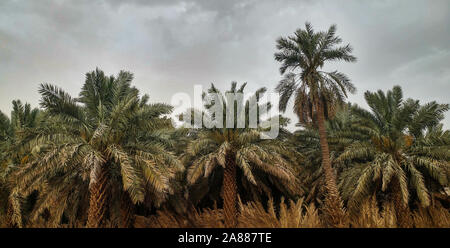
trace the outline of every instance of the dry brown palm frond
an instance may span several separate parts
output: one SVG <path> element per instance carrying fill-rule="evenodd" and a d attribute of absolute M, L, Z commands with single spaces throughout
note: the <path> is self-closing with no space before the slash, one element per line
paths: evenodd
<path fill-rule="evenodd" d="M 414 211 L 412 215 L 413 219 L 414 227 L 419 228 L 450 228 L 450 211 L 439 204 L 436 204 L 436 206 L 426 208 L 420 207 L 415 211 Z"/>
<path fill-rule="evenodd" d="M 306 206 L 302 198 L 296 202 L 292 201 L 292 200 L 287 204 L 282 200 L 279 206 L 279 211 L 276 211 L 274 203 L 272 199 L 269 200 L 267 204 L 267 209 L 263 206 L 261 202 L 251 202 L 245 205 L 240 201 L 240 210 L 241 214 L 238 220 L 238 227 L 253 228 L 313 228 L 324 227 L 319 217 L 318 211 L 313 204 Z"/>
<path fill-rule="evenodd" d="M 201 211 L 195 210 L 189 211 L 187 215 L 180 215 L 168 210 L 157 211 L 157 214 L 149 217 L 140 216 L 136 216 L 134 226 L 136 228 L 223 228 L 224 226 L 222 221 L 223 219 L 223 214 L 221 209 L 213 208 L 215 209 L 205 209 Z"/>
<path fill-rule="evenodd" d="M 175 216 L 175 214 L 171 212 L 165 211 L 158 211 L 156 216 L 147 217 L 141 216 L 135 216 L 135 220 L 134 225 L 135 228 L 183 228 L 187 227 L 187 223 L 184 223 L 185 219 L 180 220 L 180 218 Z"/>
<path fill-rule="evenodd" d="M 350 220 L 352 228 L 395 228 L 399 227 L 399 223 L 397 221 L 395 208 L 393 202 L 385 202 L 381 208 L 378 207 L 375 199 L 373 197 L 362 202 L 359 213 L 352 216 Z M 411 221 L 408 225 L 403 227 L 410 228 L 450 228 L 450 211 L 439 204 L 434 206 L 426 208 L 419 206 L 419 208 L 413 211 L 409 210 L 412 217 Z"/>
<path fill-rule="evenodd" d="M 219 209 L 215 208 L 213 209 L 206 209 L 201 212 L 193 211 L 192 215 L 189 216 L 190 220 L 191 223 L 194 224 L 194 227 L 203 228 L 223 228 L 225 227 L 222 220 L 224 218 L 222 209 Z"/>
<path fill-rule="evenodd" d="M 312 203 L 307 205 L 302 198 L 295 202 L 291 200 L 286 203 L 283 198 L 279 205 L 274 203 L 272 198 L 265 204 L 258 201 L 245 204 L 239 202 L 240 212 L 237 228 L 321 228 L 326 227 L 318 210 Z M 223 228 L 223 214 L 221 209 L 213 208 L 215 209 L 194 210 L 185 215 L 180 215 L 167 210 L 158 211 L 156 215 L 147 218 L 142 216 L 136 216 L 135 227 L 138 228 Z M 395 228 L 399 227 L 397 220 L 395 208 L 393 202 L 385 202 L 380 208 L 375 198 L 372 197 L 362 202 L 359 208 L 359 212 L 354 214 L 346 220 L 351 228 Z M 413 221 L 404 227 L 411 228 L 450 228 L 450 213 L 448 209 L 439 204 L 435 206 L 426 208 L 421 207 L 416 210 L 410 212 Z"/>
<path fill-rule="evenodd" d="M 376 198 L 372 197 L 362 202 L 360 206 L 359 213 L 353 215 L 350 218 L 351 227 L 356 228 L 393 228 L 397 227 L 397 223 L 395 211 L 394 207 L 392 203 L 385 203 L 381 210 L 377 205 Z"/>

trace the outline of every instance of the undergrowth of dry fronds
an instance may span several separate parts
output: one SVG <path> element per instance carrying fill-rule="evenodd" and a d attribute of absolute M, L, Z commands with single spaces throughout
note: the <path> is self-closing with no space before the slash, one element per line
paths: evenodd
<path fill-rule="evenodd" d="M 395 212 L 395 205 L 391 202 L 385 202 L 381 208 L 378 207 L 374 198 L 372 198 L 363 202 L 360 209 L 360 212 L 350 217 L 351 227 L 360 228 L 395 228 L 399 227 Z M 443 207 L 437 202 L 435 206 L 426 208 L 420 207 L 413 211 L 409 211 L 408 216 L 409 221 L 406 227 L 409 228 L 450 228 L 450 214 L 449 210 Z"/>
<path fill-rule="evenodd" d="M 324 227 L 319 216 L 318 211 L 313 204 L 305 206 L 302 198 L 296 202 L 292 201 L 285 203 L 283 199 L 279 205 L 276 207 L 272 199 L 269 199 L 266 209 L 260 202 L 251 202 L 245 205 L 240 202 L 240 208 L 239 227 L 246 228 L 309 228 Z"/>
<path fill-rule="evenodd" d="M 224 228 L 223 219 L 223 211 L 220 209 L 205 209 L 200 212 L 194 209 L 195 210 L 189 211 L 184 215 L 177 214 L 171 211 L 163 210 L 157 211 L 156 215 L 148 217 L 136 216 L 135 221 L 134 227 L 139 228 L 206 228 Z"/>
<path fill-rule="evenodd" d="M 279 204 L 275 204 L 271 198 L 265 206 L 260 202 L 239 203 L 240 215 L 238 219 L 238 228 L 318 228 L 327 227 L 318 209 L 312 204 L 306 204 L 303 199 L 296 201 L 291 201 L 285 202 L 283 199 Z M 135 228 L 223 228 L 223 214 L 221 209 L 216 209 L 193 210 L 185 215 L 179 215 L 167 210 L 158 211 L 156 215 L 149 217 L 137 216 L 135 222 Z M 370 199 L 363 202 L 359 208 L 359 212 L 348 217 L 349 227 L 356 228 L 394 228 L 398 227 L 395 211 L 395 206 L 391 203 L 385 203 L 382 207 L 378 207 L 377 203 L 374 199 Z M 445 208 L 438 204 L 433 207 L 426 208 L 420 208 L 414 211 L 410 212 L 410 222 L 407 227 L 428 228 L 450 228 L 450 212 Z"/>

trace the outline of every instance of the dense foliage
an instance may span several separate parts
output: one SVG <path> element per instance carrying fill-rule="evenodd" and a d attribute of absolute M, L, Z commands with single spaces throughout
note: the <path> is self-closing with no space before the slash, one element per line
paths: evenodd
<path fill-rule="evenodd" d="M 275 59 L 281 63 L 280 71 L 283 78 L 275 89 L 280 93 L 280 110 L 285 111 L 291 98 L 299 123 L 295 132 L 284 129 L 288 119 L 281 117 L 281 133 L 276 139 L 261 139 L 262 127 L 255 128 L 249 125 L 251 102 L 270 110 L 273 104 L 261 100 L 267 88 L 260 88 L 240 105 L 229 101 L 225 95 L 229 93 L 244 93 L 246 84 L 231 83 L 231 88 L 223 93 L 213 85 L 203 95 L 204 105 L 202 109 L 188 109 L 187 113 L 196 112 L 210 122 L 194 128 L 181 118 L 183 125 L 174 128 L 170 116 L 173 107 L 166 104 L 149 102 L 149 97 L 132 86 L 133 74 L 121 70 L 117 76 L 107 76 L 99 69 L 88 73 L 77 98 L 73 97 L 57 86 L 42 83 L 38 89 L 41 96 L 40 108 L 34 108 L 17 100 L 12 102 L 13 110 L 9 115 L 0 112 L 0 227 L 386 227 L 450 227 L 450 130 L 445 130 L 442 123 L 449 105 L 435 102 L 424 103 L 405 97 L 399 85 L 387 91 L 364 92 L 368 109 L 346 102 L 347 93 L 355 93 L 355 87 L 346 75 L 336 71 L 327 72 L 322 70 L 326 63 L 334 61 L 355 62 L 350 45 L 339 46 L 343 42 L 336 34 L 336 27 L 332 26 L 325 32 L 315 32 L 309 23 L 304 28 L 297 30 L 293 36 L 278 39 Z M 257 110 L 256 124 L 272 121 L 274 116 L 263 117 L 266 113 Z M 226 110 L 231 104 L 234 111 L 225 111 L 218 117 L 213 105 L 218 102 Z M 225 125 L 229 114 L 236 120 L 232 129 Z M 245 117 L 244 125 L 238 127 L 236 122 L 238 114 Z M 222 121 L 223 127 L 213 126 Z"/>

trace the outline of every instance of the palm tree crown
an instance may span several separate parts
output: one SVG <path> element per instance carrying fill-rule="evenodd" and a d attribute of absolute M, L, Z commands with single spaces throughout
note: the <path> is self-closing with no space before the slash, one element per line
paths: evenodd
<path fill-rule="evenodd" d="M 275 60 L 281 62 L 280 70 L 281 74 L 285 75 L 276 88 L 280 95 L 280 110 L 285 111 L 290 98 L 294 95 L 294 111 L 299 117 L 301 123 L 309 123 L 313 121 L 315 109 L 313 106 L 319 101 L 324 104 L 325 117 L 330 117 L 336 111 L 335 107 L 343 103 L 347 96 L 347 92 L 354 93 L 355 88 L 346 75 L 336 71 L 328 72 L 321 70 L 326 62 L 338 61 L 343 60 L 347 62 L 355 62 L 356 58 L 351 53 L 353 48 L 349 45 L 335 47 L 343 41 L 336 34 L 336 26 L 332 25 L 327 32 L 315 32 L 310 24 L 306 23 L 304 30 L 300 29 L 295 32 L 293 36 L 277 39 L 277 48 L 279 52 L 275 53 Z"/>
<path fill-rule="evenodd" d="M 410 189 L 414 189 L 419 202 L 425 207 L 430 205 L 430 193 L 427 185 L 432 185 L 443 187 L 448 186 L 448 176 L 450 153 L 449 144 L 444 134 L 436 134 L 439 123 L 443 118 L 443 113 L 449 109 L 449 105 L 432 102 L 420 106 L 419 101 L 410 99 L 404 100 L 400 86 L 396 86 L 386 94 L 380 90 L 375 93 L 365 92 L 365 99 L 371 110 L 370 112 L 354 105 L 352 111 L 358 118 L 352 126 L 353 132 L 361 134 L 359 140 L 348 146 L 342 154 L 337 158 L 336 162 L 355 165 L 342 174 L 343 179 L 341 187 L 346 198 L 351 200 L 350 205 L 357 205 L 365 197 L 378 190 L 385 192 L 393 192 L 398 209 L 406 206 L 410 199 Z"/>
<path fill-rule="evenodd" d="M 224 170 L 222 192 L 224 200 L 225 222 L 230 226 L 235 225 L 235 209 L 237 198 L 236 168 L 240 169 L 242 176 L 242 186 L 257 199 L 260 193 L 272 194 L 270 184 L 274 184 L 281 192 L 286 192 L 290 195 L 295 195 L 299 193 L 293 169 L 294 161 L 292 150 L 276 140 L 261 140 L 260 135 L 260 129 L 251 129 L 247 121 L 244 128 L 226 128 L 224 122 L 224 128 L 203 128 L 198 130 L 195 140 L 188 145 L 184 160 L 190 162 L 187 178 L 189 184 L 194 184 L 202 177 L 208 178 L 216 172 L 216 167 Z M 219 100 L 223 105 L 223 110 L 229 104 L 219 90 L 212 85 L 205 97 L 212 93 L 217 93 L 221 96 Z M 231 89 L 226 93 L 243 93 L 246 84 L 237 89 L 237 84 L 233 83 Z M 262 105 L 259 100 L 267 89 L 261 88 L 253 96 L 258 104 Z M 243 110 L 248 120 L 249 99 L 242 108 L 234 107 Z M 211 109 L 212 104 L 205 104 L 205 110 L 204 115 L 212 115 Z M 260 111 L 257 118 L 259 123 L 262 114 Z M 235 120 L 239 114 L 236 110 L 234 114 Z M 223 111 L 225 123 L 227 112 Z M 216 121 L 214 115 L 211 120 Z"/>
<path fill-rule="evenodd" d="M 147 95 L 140 97 L 137 89 L 131 86 L 132 74 L 123 71 L 116 77 L 107 77 L 99 69 L 87 74 L 79 99 L 75 99 L 59 88 L 48 84 L 42 84 L 39 91 L 42 95 L 41 105 L 45 110 L 47 124 L 35 130 L 35 138 L 28 144 L 35 159 L 21 167 L 16 176 L 17 188 L 24 192 L 39 191 L 41 195 L 33 214 L 36 219 L 45 209 L 50 211 L 55 224 L 59 222 L 64 212 L 70 212 L 74 219 L 78 214 L 84 206 L 89 206 L 87 225 L 94 227 L 102 225 L 108 211 L 112 216 L 119 207 L 111 206 L 110 202 L 129 203 L 125 208 L 137 203 L 150 202 L 157 205 L 161 203 L 171 191 L 170 180 L 176 171 L 182 169 L 181 163 L 166 148 L 161 131 L 171 127 L 170 120 L 161 116 L 170 113 L 172 107 L 164 104 L 149 104 Z M 77 191 L 71 190 L 77 186 Z"/>

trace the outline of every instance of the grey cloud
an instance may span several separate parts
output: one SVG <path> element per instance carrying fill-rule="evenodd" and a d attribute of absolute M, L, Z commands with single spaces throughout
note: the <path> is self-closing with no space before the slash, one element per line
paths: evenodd
<path fill-rule="evenodd" d="M 83 0 L 76 1 L 60 0 L 24 1 L 2 0 L 0 4 L 0 111 L 9 112 L 11 99 L 19 98 L 37 105 L 39 98 L 36 90 L 39 83 L 47 82 L 59 85 L 76 95 L 84 79 L 84 73 L 98 66 L 108 73 L 117 73 L 121 68 L 135 72 L 135 83 L 155 101 L 168 101 L 175 92 L 185 91 L 191 94 L 193 84 L 207 85 L 212 82 L 225 88 L 231 80 L 248 81 L 251 90 L 264 85 L 272 90 L 279 78 L 278 65 L 273 59 L 276 38 L 290 34 L 303 25 L 305 21 L 311 21 L 316 29 L 324 29 L 335 22 L 338 26 L 338 34 L 347 42 L 351 43 L 359 60 L 356 64 L 330 64 L 329 69 L 338 69 L 348 74 L 358 87 L 358 94 L 351 97 L 352 101 L 364 105 L 362 94 L 365 90 L 387 89 L 396 84 L 403 85 L 406 95 L 426 101 L 435 100 L 448 103 L 447 93 L 450 89 L 450 73 L 448 66 L 450 59 L 450 3 L 444 0 L 424 1 L 303 1 L 235 0 L 227 1 L 195 0 L 175 1 L 159 0 L 155 1 L 133 0 L 129 1 Z M 447 115 L 447 128 L 450 124 L 450 115 Z"/>

